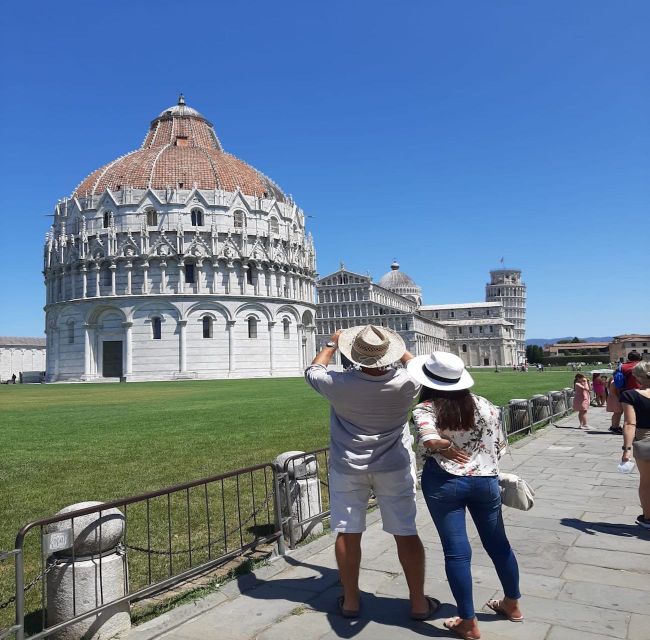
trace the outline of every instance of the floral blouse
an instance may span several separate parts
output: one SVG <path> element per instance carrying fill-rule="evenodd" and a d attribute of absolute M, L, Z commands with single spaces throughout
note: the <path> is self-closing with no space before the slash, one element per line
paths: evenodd
<path fill-rule="evenodd" d="M 475 427 L 468 431 L 447 431 L 441 426 L 436 424 L 435 411 L 430 400 L 420 403 L 413 410 L 413 420 L 417 430 L 418 453 L 425 459 L 432 458 L 447 472 L 459 476 L 495 476 L 499 474 L 498 461 L 505 449 L 506 443 L 501 426 L 499 409 L 485 398 L 472 394 L 475 404 Z M 448 460 L 444 456 L 422 446 L 425 442 L 436 439 L 447 439 L 472 457 L 465 465 Z"/>

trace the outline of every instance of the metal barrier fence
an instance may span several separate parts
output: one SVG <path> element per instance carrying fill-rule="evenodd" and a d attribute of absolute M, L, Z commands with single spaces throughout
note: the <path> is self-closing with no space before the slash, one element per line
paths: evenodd
<path fill-rule="evenodd" d="M 15 604 L 16 626 L 3 634 L 15 633 L 17 640 L 23 640 L 25 619 L 29 619 L 34 631 L 30 638 L 36 640 L 126 603 L 136 601 L 192 577 L 262 544 L 282 541 L 280 524 L 276 517 L 279 512 L 278 477 L 271 464 L 263 464 L 191 482 L 175 485 L 161 490 L 91 506 L 31 522 L 21 529 L 16 539 L 16 559 L 22 559 L 23 567 L 17 569 Z M 46 618 L 48 595 L 47 574 L 57 570 L 71 585 L 72 607 L 71 617 L 52 624 Z M 87 603 L 78 603 L 77 592 L 80 570 L 77 561 L 90 561 L 96 574 L 97 588 L 96 606 L 87 609 Z M 98 549 L 86 555 L 70 542 L 75 539 L 75 528 L 90 531 L 86 516 L 99 517 L 99 526 L 94 526 L 93 533 Z M 124 579 L 118 598 L 106 582 L 109 554 L 121 556 L 124 567 Z M 109 520 L 119 519 L 115 509 L 123 513 L 123 533 L 118 548 L 106 549 L 101 537 L 109 538 Z"/>
<path fill-rule="evenodd" d="M 503 428 L 508 437 L 530 432 L 536 427 L 556 418 L 561 417 L 572 411 L 572 404 L 574 393 L 573 389 L 566 388 L 560 391 L 552 391 L 545 394 L 538 394 L 528 399 L 513 399 L 506 405 L 500 408 Z"/>
<path fill-rule="evenodd" d="M 137 601 L 199 574 L 262 544 L 277 542 L 279 553 L 285 554 L 284 537 L 288 539 L 290 548 L 309 535 L 329 516 L 328 448 L 286 457 L 280 469 L 268 463 L 169 487 L 156 491 L 71 511 L 29 523 L 18 532 L 15 550 L 0 554 L 0 563 L 14 557 L 16 577 L 15 596 L 0 607 L 15 603 L 15 625 L 0 632 L 0 640 L 14 634 L 17 640 L 24 640 L 26 619 L 30 620 L 30 639 L 37 640 L 120 605 Z M 573 389 L 537 394 L 530 399 L 512 400 L 500 409 L 504 431 L 510 437 L 531 431 L 537 426 L 572 411 Z M 71 562 L 72 612 L 70 618 L 51 624 L 46 618 L 48 596 L 46 575 Z M 91 560 L 98 573 L 97 607 L 77 611 L 75 561 Z M 98 516 L 99 551 L 83 557 L 76 557 L 75 545 L 70 546 L 70 540 L 75 538 L 75 522 L 92 515 Z M 108 553 L 120 555 L 124 566 L 123 587 L 118 597 L 105 597 L 103 569 Z M 102 546 L 102 533 L 108 513 L 113 517 L 115 508 L 122 511 L 124 528 L 120 544 L 111 550 Z M 60 533 L 69 530 L 69 535 L 57 538 L 51 536 L 52 527 Z"/>

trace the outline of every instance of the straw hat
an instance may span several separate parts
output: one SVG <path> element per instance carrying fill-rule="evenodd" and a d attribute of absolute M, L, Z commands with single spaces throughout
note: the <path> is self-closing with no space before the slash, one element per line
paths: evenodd
<path fill-rule="evenodd" d="M 462 359 L 454 354 L 438 351 L 428 355 L 419 356 L 412 359 L 406 365 L 408 373 L 419 383 L 427 387 L 444 391 L 453 391 L 467 389 L 473 386 L 474 380 L 466 369 Z"/>
<path fill-rule="evenodd" d="M 338 345 L 340 352 L 352 362 L 367 368 L 376 368 L 389 365 L 399 360 L 406 351 L 405 343 L 401 337 L 394 331 L 385 327 L 379 327 L 372 325 L 367 325 L 343 330 L 339 336 Z"/>

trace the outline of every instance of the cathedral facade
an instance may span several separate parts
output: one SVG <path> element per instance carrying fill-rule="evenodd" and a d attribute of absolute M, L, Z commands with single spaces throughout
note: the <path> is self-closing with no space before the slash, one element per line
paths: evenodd
<path fill-rule="evenodd" d="M 401 334 L 409 351 L 415 355 L 422 355 L 438 350 L 452 352 L 461 357 L 466 365 L 491 367 L 510 366 L 523 362 L 525 357 L 524 339 L 525 327 L 525 288 L 519 270 L 497 270 L 491 272 L 491 283 L 487 286 L 486 301 L 460 304 L 423 305 L 420 287 L 406 274 L 399 269 L 399 264 L 394 262 L 389 271 L 375 284 L 369 276 L 347 271 L 342 265 L 340 270 L 319 279 L 316 284 L 318 308 L 316 321 L 317 329 L 316 343 L 319 349 L 336 330 L 369 323 L 390 328 Z M 336 364 L 343 364 L 338 353 Z M 507 280 L 508 288 L 500 283 Z"/>
<path fill-rule="evenodd" d="M 316 259 L 312 235 L 306 231 L 303 211 L 273 181 L 249 165 L 224 151 L 211 123 L 196 110 L 187 106 L 181 95 L 178 103 L 153 119 L 141 147 L 110 162 L 85 178 L 70 196 L 57 204 L 44 251 L 47 356 L 46 377 L 48 381 L 132 380 L 257 377 L 300 374 L 315 352 L 315 285 Z"/>

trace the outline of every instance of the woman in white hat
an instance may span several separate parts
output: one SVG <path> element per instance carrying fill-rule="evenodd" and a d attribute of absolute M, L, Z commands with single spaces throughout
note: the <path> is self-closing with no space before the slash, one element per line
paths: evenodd
<path fill-rule="evenodd" d="M 494 564 L 505 593 L 503 600 L 490 600 L 486 606 L 516 623 L 524 620 L 518 602 L 520 597 L 518 564 L 505 533 L 498 480 L 498 459 L 505 446 L 498 409 L 487 400 L 470 392 L 474 382 L 459 356 L 444 352 L 435 352 L 428 356 L 415 357 L 407 363 L 408 373 L 423 386 L 413 416 L 425 461 L 421 482 L 423 494 L 442 543 L 447 577 L 458 608 L 458 616 L 445 621 L 444 625 L 465 640 L 481 638 L 473 603 L 471 568 L 471 549 L 465 526 L 466 509 L 470 511 L 484 547 Z"/>

